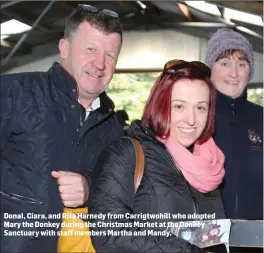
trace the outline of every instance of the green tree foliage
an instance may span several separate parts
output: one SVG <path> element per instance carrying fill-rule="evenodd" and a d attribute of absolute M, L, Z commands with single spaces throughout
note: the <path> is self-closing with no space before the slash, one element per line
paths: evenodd
<path fill-rule="evenodd" d="M 136 119 L 140 119 L 142 115 L 144 107 L 149 96 L 150 91 L 153 86 L 155 81 L 160 73 L 135 73 L 119 74 L 115 74 L 108 88 L 107 93 L 114 102 L 116 106 L 114 110 L 126 110 L 129 116 L 129 122 L 130 122 Z"/>
<path fill-rule="evenodd" d="M 263 89 L 249 89 L 248 92 L 248 100 L 254 103 L 258 104 L 262 106 L 264 105 L 263 93 Z"/>
<path fill-rule="evenodd" d="M 149 96 L 151 89 L 160 73 L 155 72 L 149 72 L 147 73 L 133 73 L 119 74 L 115 74 L 111 82 L 107 91 L 108 95 L 114 102 L 116 106 L 115 110 L 124 110 L 128 113 L 130 122 L 136 119 L 140 119 L 142 115 L 144 107 Z M 248 89 L 248 100 L 263 106 L 264 103 L 263 98 L 263 89 Z"/>

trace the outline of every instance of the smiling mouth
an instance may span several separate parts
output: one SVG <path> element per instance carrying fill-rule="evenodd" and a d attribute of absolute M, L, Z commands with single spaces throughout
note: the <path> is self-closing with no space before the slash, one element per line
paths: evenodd
<path fill-rule="evenodd" d="M 228 80 L 224 81 L 225 83 L 233 85 L 238 85 L 240 83 L 237 81 L 231 81 Z"/>
<path fill-rule="evenodd" d="M 180 131 L 184 132 L 185 133 L 191 133 L 195 131 L 195 128 L 185 128 L 179 127 Z"/>
<path fill-rule="evenodd" d="M 85 73 L 92 77 L 96 78 L 100 78 L 101 76 L 90 73 L 87 72 Z"/>

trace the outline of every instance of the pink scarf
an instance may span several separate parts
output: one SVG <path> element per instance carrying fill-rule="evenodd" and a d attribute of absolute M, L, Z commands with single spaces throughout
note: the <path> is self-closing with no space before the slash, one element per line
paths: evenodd
<path fill-rule="evenodd" d="M 175 162 L 177 167 L 181 170 L 185 178 L 191 185 L 202 193 L 206 193 L 216 189 L 223 179 L 225 172 L 223 165 L 225 160 L 224 154 L 222 152 L 216 145 L 212 138 L 211 138 L 206 142 L 200 145 L 196 144 L 194 146 L 193 154 L 187 149 L 181 145 L 170 138 L 168 138 L 164 143 L 168 149 L 173 158 Z"/>

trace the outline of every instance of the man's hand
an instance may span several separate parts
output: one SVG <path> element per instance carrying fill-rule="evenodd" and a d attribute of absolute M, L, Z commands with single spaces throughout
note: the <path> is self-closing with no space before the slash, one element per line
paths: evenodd
<path fill-rule="evenodd" d="M 75 207 L 82 206 L 88 199 L 89 191 L 87 179 L 79 173 L 75 173 L 66 171 L 52 171 L 51 174 L 57 181 L 59 188 L 60 195 L 63 203 L 65 207 Z"/>

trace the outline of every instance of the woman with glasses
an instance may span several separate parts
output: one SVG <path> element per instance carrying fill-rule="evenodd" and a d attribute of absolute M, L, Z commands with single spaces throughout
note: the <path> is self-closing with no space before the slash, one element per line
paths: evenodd
<path fill-rule="evenodd" d="M 173 60 L 166 64 L 163 71 L 153 87 L 149 98 L 146 104 L 141 121 L 134 121 L 128 131 L 128 135 L 138 140 L 143 147 L 145 159 L 144 174 L 138 190 L 134 193 L 134 177 L 136 162 L 136 156 L 134 146 L 128 138 L 124 138 L 113 144 L 101 154 L 94 172 L 89 201 L 89 214 L 94 215 L 104 214 L 104 220 L 91 219 L 92 222 L 96 223 L 96 227 L 89 227 L 96 236 L 92 236 L 93 245 L 98 252 L 207 252 L 174 235 L 166 232 L 167 226 L 170 221 L 177 222 L 193 220 L 202 216 L 206 219 L 219 219 L 225 217 L 223 207 L 218 188 L 224 177 L 224 155 L 215 144 L 211 136 L 214 130 L 215 106 L 215 90 L 210 80 L 210 69 L 200 62 L 187 62 L 180 60 Z"/>

